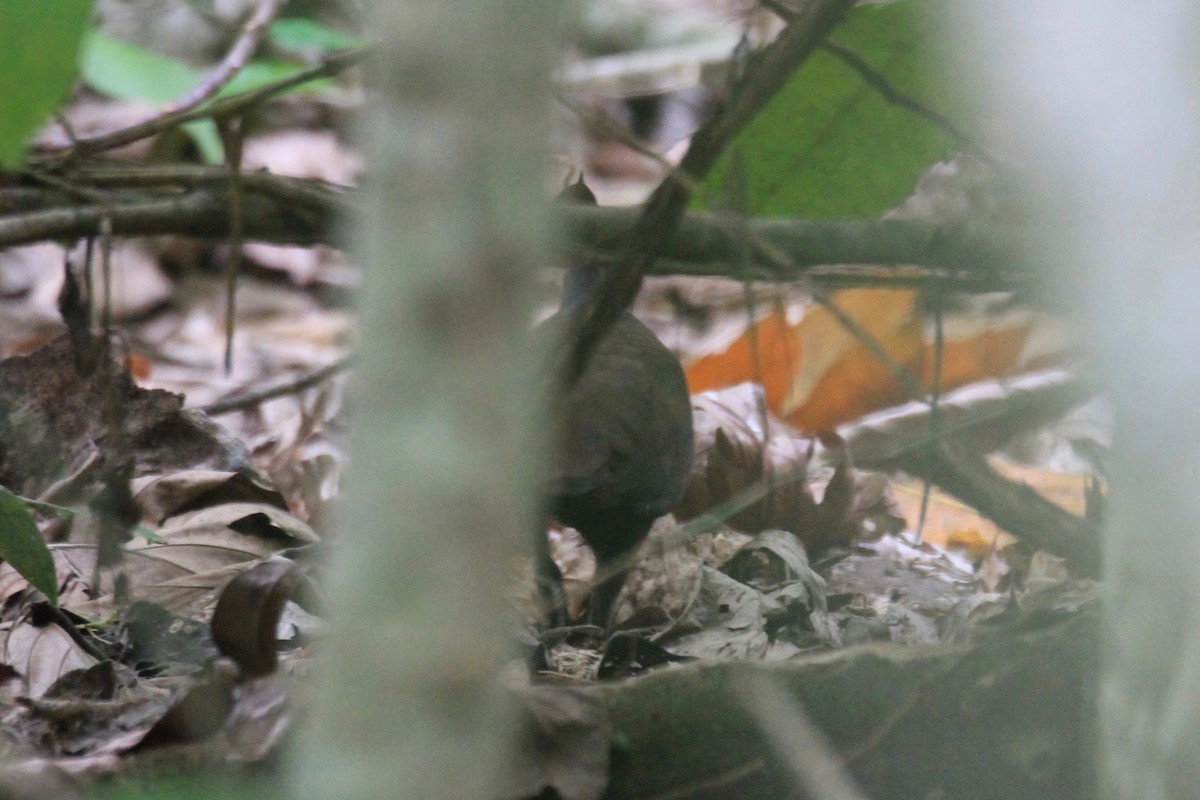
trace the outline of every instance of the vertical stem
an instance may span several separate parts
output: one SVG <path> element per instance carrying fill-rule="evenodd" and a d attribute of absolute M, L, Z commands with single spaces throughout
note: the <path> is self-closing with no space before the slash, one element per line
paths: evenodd
<path fill-rule="evenodd" d="M 371 117 L 362 135 L 369 152 L 370 210 L 356 223 L 369 277 L 361 301 L 363 345 L 358 375 L 352 465 L 330 581 L 334 631 L 326 645 L 312 733 L 297 761 L 295 794 L 304 797 L 494 797 L 513 737 L 497 700 L 496 670 L 508 654 L 503 592 L 512 558 L 522 553 L 523 531 L 535 524 L 541 453 L 534 435 L 541 367 L 528 342 L 533 265 L 549 263 L 546 235 L 549 207 L 540 190 L 550 107 L 548 77 L 558 5 L 548 0 L 378 0 L 371 29 L 384 37 L 372 64 Z"/>

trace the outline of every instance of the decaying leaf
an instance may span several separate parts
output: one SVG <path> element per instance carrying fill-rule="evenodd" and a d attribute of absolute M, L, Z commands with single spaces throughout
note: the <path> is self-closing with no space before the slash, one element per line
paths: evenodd
<path fill-rule="evenodd" d="M 811 549 L 819 549 L 865 537 L 870 539 L 888 530 L 898 529 L 898 519 L 891 511 L 885 483 L 860 474 L 843 462 L 832 471 L 818 472 L 808 469 L 815 443 L 772 417 L 764 420 L 753 399 L 754 387 L 744 385 L 727 390 L 701 394 L 693 399 L 697 454 L 687 492 L 675 512 L 682 519 L 707 514 L 718 516 L 735 529 L 750 533 L 777 528 L 793 532 Z M 819 503 L 813 490 L 823 488 Z"/>
<path fill-rule="evenodd" d="M 166 712 L 130 751 L 136 751 L 174 743 L 202 741 L 212 736 L 223 728 L 234 706 L 234 688 L 237 678 L 237 668 L 230 661 L 218 659 L 207 672 L 194 680 L 179 694 Z"/>
<path fill-rule="evenodd" d="M 88 459 L 106 437 L 105 420 L 96 410 L 102 408 L 108 391 L 100 371 L 85 377 L 76 372 L 70 340 L 65 335 L 30 356 L 10 358 L 0 362 L 0 441 L 5 442 L 0 454 L 0 482 L 21 496 L 36 497 Z M 125 405 L 128 445 L 135 463 L 135 477 L 194 468 L 230 470 L 252 469 L 247 449 L 202 415 L 183 409 L 183 397 L 166 392 L 138 389 L 124 372 L 117 371 L 115 392 Z"/>
<path fill-rule="evenodd" d="M 35 698 L 40 697 L 64 674 L 73 669 L 89 667 L 96 663 L 68 634 L 56 625 L 34 626 L 27 618 L 0 626 L 0 661 L 11 666 L 20 674 L 24 684 L 24 695 Z"/>
<path fill-rule="evenodd" d="M 157 676 L 189 675 L 198 671 L 218 656 L 218 652 L 206 622 L 176 615 L 159 605 L 144 600 L 135 602 L 123 610 L 115 626 L 117 640 L 121 643 L 121 659 Z"/>
<path fill-rule="evenodd" d="M 272 559 L 263 562 L 240 574 L 222 590 L 211 623 L 212 635 L 223 655 L 232 659 L 246 677 L 258 677 L 272 673 L 278 664 L 277 647 L 277 629 L 285 604 L 293 594 L 300 579 L 299 571 L 294 563 L 284 559 Z"/>
<path fill-rule="evenodd" d="M 774 420 L 762 421 L 752 387 L 745 385 L 724 392 L 700 394 L 692 399 L 697 452 L 687 492 L 675 512 L 678 517 L 686 519 L 705 513 L 717 513 L 725 502 L 748 490 L 761 489 L 762 496 L 733 511 L 725 521 L 736 529 L 752 532 L 772 527 L 795 529 L 811 516 L 815 503 L 804 479 L 809 445 L 786 426 Z M 770 439 L 766 439 L 765 426 L 770 428 Z"/>
<path fill-rule="evenodd" d="M 669 651 L 677 655 L 709 659 L 759 660 L 765 656 L 769 645 L 765 624 L 765 601 L 759 592 L 710 567 L 704 567 L 704 582 L 697 600 L 662 641 Z"/>
<path fill-rule="evenodd" d="M 201 509 L 228 503 L 261 503 L 288 510 L 283 497 L 254 474 L 242 471 L 186 470 L 159 475 L 147 476 L 133 481 L 134 498 L 142 509 L 144 518 L 158 526 L 168 518 L 186 511 Z"/>

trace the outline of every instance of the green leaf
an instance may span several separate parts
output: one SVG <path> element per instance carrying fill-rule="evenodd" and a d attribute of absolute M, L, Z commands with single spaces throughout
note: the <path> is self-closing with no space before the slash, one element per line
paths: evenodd
<path fill-rule="evenodd" d="M 109 35 L 97 30 L 90 30 L 85 39 L 82 62 L 83 77 L 93 89 L 115 98 L 163 104 L 175 101 L 200 81 L 204 73 L 175 59 L 160 55 L 140 46 Z"/>
<path fill-rule="evenodd" d="M 363 42 L 362 38 L 326 26 L 308 18 L 288 18 L 275 21 L 268 29 L 268 35 L 271 42 L 280 49 L 295 52 L 312 51 L 325 52 L 361 47 Z"/>
<path fill-rule="evenodd" d="M 221 164 L 225 163 L 224 145 L 215 123 L 210 119 L 199 119 L 183 124 L 183 129 L 191 138 L 195 144 L 204 163 L 211 165 Z"/>
<path fill-rule="evenodd" d="M 133 529 L 134 534 L 140 537 L 150 543 L 164 543 L 167 539 L 153 530 L 143 525 L 136 525 Z"/>
<path fill-rule="evenodd" d="M 297 62 L 274 59 L 258 59 L 248 63 L 220 92 L 220 96 L 251 90 L 292 76 L 307 68 Z M 310 81 L 290 91 L 315 91 L 333 85 L 328 79 Z"/>
<path fill-rule="evenodd" d="M 194 68 L 178 60 L 158 54 L 141 46 L 92 30 L 86 37 L 83 58 L 83 74 L 89 85 L 98 91 L 119 99 L 145 101 L 161 104 L 175 102 L 203 80 L 206 71 Z M 220 92 L 222 96 L 256 88 L 293 75 L 303 70 L 305 66 L 293 61 L 258 59 L 248 63 Z M 320 88 L 315 81 L 303 87 L 310 89 Z"/>
<path fill-rule="evenodd" d="M 206 72 L 192 67 L 182 62 L 96 30 L 90 30 L 85 39 L 82 62 L 82 69 L 85 80 L 94 89 L 115 98 L 163 104 L 175 102 L 203 80 Z M 256 88 L 295 74 L 305 68 L 296 62 L 277 60 L 257 60 L 249 62 L 218 94 L 222 96 Z M 212 120 L 196 120 L 183 126 L 207 163 L 222 163 L 224 159 L 221 141 Z M 301 88 L 312 90 L 321 89 L 330 82 L 313 81 Z"/>
<path fill-rule="evenodd" d="M 0 556 L 54 604 L 58 602 L 56 573 L 53 558 L 33 519 L 27 506 L 21 499 L 6 488 L 0 486 Z"/>
<path fill-rule="evenodd" d="M 0 167 L 15 168 L 22 163 L 28 143 L 65 99 L 76 77 L 80 44 L 91 10 L 91 0 L 0 0 L 0 29 L 3 33 L 4 46 L 0 48 L 0 151 Z"/>
<path fill-rule="evenodd" d="M 818 50 L 733 142 L 744 156 L 750 212 L 764 215 L 834 217 L 876 215 L 903 201 L 927 166 L 953 150 L 952 135 L 910 110 L 889 102 L 853 68 L 825 49 Z M 929 22 L 934 3 L 926 0 L 902 0 L 889 5 L 858 5 L 830 39 L 852 50 L 899 91 L 933 109 L 944 112 L 949 106 L 948 79 L 934 68 L 940 63 L 925 38 L 931 34 Z M 730 162 L 726 157 L 703 183 L 704 194 L 717 198 Z"/>

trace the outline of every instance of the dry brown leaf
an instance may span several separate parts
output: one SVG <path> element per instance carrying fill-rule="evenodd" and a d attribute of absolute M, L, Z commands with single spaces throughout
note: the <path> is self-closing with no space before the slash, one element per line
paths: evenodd
<path fill-rule="evenodd" d="M 300 580 L 299 570 L 294 563 L 285 559 L 272 559 L 258 564 L 239 575 L 222 589 L 211 622 L 212 635 L 223 655 L 233 659 L 245 677 L 261 677 L 274 671 L 278 664 L 278 638 L 276 632 L 284 606 L 294 592 Z"/>
<path fill-rule="evenodd" d="M 731 389 L 697 395 L 693 399 L 697 452 L 686 495 L 674 511 L 681 518 L 724 513 L 723 503 L 759 494 L 723 520 L 732 528 L 751 534 L 777 528 L 795 533 L 811 549 L 822 549 L 834 544 L 878 536 L 887 531 L 898 529 L 898 520 L 891 508 L 885 482 L 858 473 L 844 465 L 821 474 L 810 474 L 808 467 L 815 444 L 776 419 L 762 420 L 753 386 L 746 384 Z M 822 493 L 820 504 L 815 499 L 814 490 Z M 770 431 L 770 438 L 764 443 L 764 429 Z"/>
<path fill-rule="evenodd" d="M 0 661 L 13 667 L 21 676 L 24 683 L 24 694 L 32 698 L 39 698 L 63 675 L 75 669 L 87 668 L 98 662 L 80 647 L 69 635 L 56 625 L 35 626 L 26 619 L 0 625 Z"/>
<path fill-rule="evenodd" d="M 251 475 L 243 472 L 208 470 L 186 470 L 165 475 L 149 476 L 132 481 L 132 489 L 135 500 L 144 513 L 142 518 L 157 526 L 168 518 L 183 511 L 237 502 L 265 503 L 286 510 L 286 504 L 281 495 Z"/>
<path fill-rule="evenodd" d="M 234 699 L 234 706 L 225 727 L 232 745 L 229 759 L 242 763 L 258 763 L 270 756 L 293 730 L 293 719 L 297 712 L 293 698 L 295 688 L 293 679 L 281 672 L 246 682 L 239 686 Z"/>
<path fill-rule="evenodd" d="M 267 169 L 273 174 L 301 178 L 313 178 L 340 185 L 347 186 L 357 183 L 363 167 L 362 158 L 343 143 L 331 130 L 286 130 L 248 138 L 244 145 L 243 168 L 247 170 Z"/>
<path fill-rule="evenodd" d="M 798 473 L 802 476 L 807 457 L 808 442 L 798 437 L 786 426 L 773 419 L 765 423 L 772 433 L 769 443 L 764 441 L 764 422 L 760 416 L 753 387 L 746 384 L 723 392 L 704 393 L 693 397 L 693 416 L 696 439 L 696 456 L 685 496 L 675 510 L 677 516 L 684 519 L 716 511 L 722 503 L 744 490 L 761 486 L 773 477 Z M 726 522 L 733 528 L 751 533 L 770 528 L 796 530 L 810 523 L 816 506 L 805 480 L 801 478 L 772 488 L 761 498 L 730 516 Z"/>
<path fill-rule="evenodd" d="M 175 743 L 202 741 L 211 737 L 223 728 L 234 705 L 234 689 L 237 677 L 237 668 L 226 659 L 217 659 L 205 673 L 188 681 L 188 685 L 176 698 L 171 706 L 129 751 L 133 752 Z"/>
<path fill-rule="evenodd" d="M 160 541 L 132 540 L 126 547 L 122 569 L 138 598 L 158 603 L 177 615 L 198 618 L 212 612 L 219 588 L 245 570 L 284 549 L 315 543 L 319 539 L 309 526 L 277 507 L 259 503 L 228 503 L 171 517 L 158 531 Z M 111 594 L 94 599 L 95 591 L 91 584 L 96 568 L 96 547 L 90 543 L 51 544 L 60 586 L 61 605 L 83 615 L 97 618 L 115 610 Z M 28 583 L 5 564 L 0 564 L 0 602 L 6 602 L 28 588 Z"/>

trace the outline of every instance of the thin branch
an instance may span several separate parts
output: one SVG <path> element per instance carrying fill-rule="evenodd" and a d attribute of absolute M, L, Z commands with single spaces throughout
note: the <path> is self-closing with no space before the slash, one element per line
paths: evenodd
<path fill-rule="evenodd" d="M 77 141 L 63 148 L 31 158 L 31 165 L 37 167 L 59 166 L 72 160 L 110 150 L 144 139 L 194 120 L 235 114 L 261 103 L 267 99 L 314 80 L 335 75 L 360 62 L 368 52 L 365 48 L 331 55 L 321 64 L 257 88 L 219 99 L 199 107 L 161 114 L 149 120 L 109 133 Z"/>
<path fill-rule="evenodd" d="M 946 116 L 895 87 L 884 75 L 869 64 L 865 59 L 852 49 L 846 46 L 826 39 L 821 47 L 835 56 L 857 72 L 864 82 L 876 90 L 885 101 L 914 113 L 947 133 L 955 140 L 956 146 L 979 154 L 984 153 L 967 134 Z"/>
<path fill-rule="evenodd" d="M 931 435 L 936 436 L 941 423 L 941 388 L 945 342 L 943 303 L 941 293 L 936 291 L 931 293 L 934 330 L 932 381 L 929 406 L 929 425 Z M 922 541 L 932 493 L 932 484 L 925 479 L 922 483 L 921 500 L 915 532 L 915 537 L 918 542 Z"/>
<path fill-rule="evenodd" d="M 25 170 L 22 175 L 34 181 L 60 190 L 80 200 L 101 203 L 108 203 L 108 198 L 104 192 L 95 188 L 73 182 L 62 177 L 40 170 Z"/>
<path fill-rule="evenodd" d="M 744 229 L 751 235 L 752 263 L 769 280 L 797 280 L 804 268 L 819 265 L 867 264 L 876 265 L 914 265 L 989 274 L 1023 274 L 1018 232 L 965 226 L 948 227 L 907 220 L 822 220 L 749 218 Z M 714 214 L 690 211 L 679 220 L 675 234 L 660 245 L 662 258 L 703 265 L 734 262 L 741 247 L 726 225 Z M 572 206 L 562 209 L 568 234 L 575 244 L 614 256 L 636 229 L 640 214 L 637 209 Z M 719 270 L 700 268 L 689 274 L 724 274 Z M 785 255 L 786 267 L 775 255 Z"/>
<path fill-rule="evenodd" d="M 773 43 L 752 57 L 745 74 L 732 89 L 728 102 L 695 134 L 678 170 L 695 182 L 702 180 L 731 141 L 766 104 L 853 6 L 855 0 L 812 0 Z M 686 184 L 669 175 L 648 199 L 625 247 L 625 254 L 618 267 L 606 276 L 593 302 L 585 313 L 565 368 L 566 384 L 571 384 L 580 375 L 592 349 L 615 319 L 629 306 L 640 288 L 643 275 L 650 270 L 663 247 L 673 238 L 684 215 L 691 193 Z"/>
<path fill-rule="evenodd" d="M 245 235 L 244 190 L 242 163 L 244 136 L 244 117 L 236 116 L 222 119 L 217 125 L 222 140 L 229 177 L 229 189 L 228 196 L 230 225 L 228 238 L 229 250 L 226 266 L 225 349 L 224 356 L 224 367 L 227 375 L 232 372 L 233 346 L 236 322 L 236 298 L 237 280 L 241 267 Z"/>
<path fill-rule="evenodd" d="M 906 109 L 925 119 L 949 134 L 960 148 L 967 149 L 977 153 L 984 152 L 963 131 L 944 115 L 895 87 L 887 77 L 869 64 L 864 58 L 851 48 L 828 39 L 820 46 L 859 73 L 863 81 L 876 90 L 885 101 Z M 795 12 L 776 0 L 759 0 L 759 4 L 786 22 L 790 21 L 796 16 Z"/>
<path fill-rule="evenodd" d="M 231 81 L 245 66 L 258 48 L 267 27 L 271 23 L 286 0 L 263 0 L 245 24 L 236 41 L 219 64 L 200 82 L 175 103 L 165 109 L 169 113 L 194 108 L 214 96 Z"/>
<path fill-rule="evenodd" d="M 354 365 L 354 356 L 344 356 L 325 366 L 283 382 L 257 391 L 245 393 L 237 393 L 198 408 L 209 416 L 217 416 L 250 408 L 272 399 L 296 394 L 322 383 Z"/>
<path fill-rule="evenodd" d="M 58 626 L 72 641 L 76 645 L 88 655 L 100 662 L 109 660 L 110 656 L 99 648 L 92 639 L 84 635 L 69 614 L 62 609 L 48 602 L 38 605 L 37 613 L 43 613 L 47 616 L 48 620 Z"/>
<path fill-rule="evenodd" d="M 832 298 L 821 288 L 810 284 L 805 287 L 807 291 L 820 306 L 824 309 L 880 363 L 905 391 L 910 399 L 928 404 L 930 402 L 918 378 L 892 357 L 878 340 L 867 331 L 852 317 L 835 304 Z"/>
<path fill-rule="evenodd" d="M 776 0 L 759 0 L 759 5 L 773 13 L 786 23 L 791 23 L 797 12 L 786 6 Z"/>
<path fill-rule="evenodd" d="M 919 478 L 930 481 L 971 506 L 1000 527 L 1016 535 L 1036 549 L 1045 549 L 1066 559 L 1073 570 L 1084 577 L 1099 577 L 1102 567 L 1101 534 L 1098 526 L 1069 512 L 1045 498 L 1027 484 L 1011 480 L 998 473 L 981 455 L 953 441 L 944 441 L 930 452 L 916 453 L 898 462 L 902 469 Z"/>
<path fill-rule="evenodd" d="M 913 400 L 930 403 L 920 382 L 905 366 L 896 361 L 886 349 L 856 320 L 836 305 L 824 289 L 811 281 L 805 281 L 805 290 L 823 308 L 881 364 Z M 783 270 L 793 266 L 787 255 L 762 238 L 746 226 L 742 226 L 736 233 L 771 263 Z"/>
<path fill-rule="evenodd" d="M 78 165 L 64 174 L 80 182 L 105 187 L 156 187 L 170 189 L 184 189 L 204 187 L 218 187 L 224 190 L 229 180 L 229 173 L 225 167 L 186 164 L 160 165 L 123 164 L 119 166 Z M 331 214 L 350 209 L 344 207 L 352 196 L 352 190 L 348 187 L 321 180 L 289 177 L 258 171 L 243 174 L 241 179 L 245 187 L 285 202 L 316 209 L 328 208 Z M 0 189 L 0 200 L 5 195 Z"/>
<path fill-rule="evenodd" d="M 946 415 L 935 433 L 928 424 L 928 408 L 913 404 L 838 428 L 847 445 L 843 454 L 822 450 L 811 463 L 763 479 L 731 495 L 708 512 L 677 527 L 664 544 L 668 547 L 680 546 L 696 536 L 720 530 L 726 521 L 773 492 L 808 478 L 811 468 L 841 465 L 848 453 L 859 467 L 889 470 L 902 469 L 920 478 L 927 478 L 1001 526 L 1035 546 L 1064 557 L 1083 574 L 1095 575 L 1102 560 L 1097 526 L 1056 506 L 1029 487 L 999 476 L 976 451 L 992 449 L 1011 438 L 1015 420 L 1022 430 L 1039 421 L 1056 419 L 1094 395 L 1094 381 L 1086 381 L 1058 369 L 1014 378 L 1010 387 L 991 387 L 981 404 L 979 386 L 966 387 L 945 398 L 941 405 L 959 410 L 951 417 Z M 908 420 L 896 423 L 898 413 Z"/>

